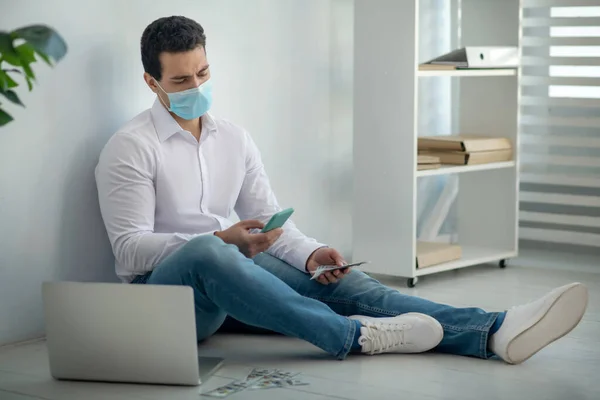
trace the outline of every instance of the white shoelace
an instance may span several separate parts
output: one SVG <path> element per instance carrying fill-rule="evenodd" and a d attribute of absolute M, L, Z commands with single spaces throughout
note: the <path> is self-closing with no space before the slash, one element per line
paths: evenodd
<path fill-rule="evenodd" d="M 400 324 L 374 323 L 366 320 L 363 327 L 364 331 L 361 328 L 361 335 L 358 342 L 363 348 L 363 351 L 371 355 L 383 353 L 392 349 L 406 344 L 405 337 L 405 331 L 412 328 L 410 324 Z"/>

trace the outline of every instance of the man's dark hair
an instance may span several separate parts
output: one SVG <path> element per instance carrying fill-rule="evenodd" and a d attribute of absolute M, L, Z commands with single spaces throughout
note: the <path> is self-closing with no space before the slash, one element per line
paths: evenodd
<path fill-rule="evenodd" d="M 173 53 L 190 51 L 198 47 L 206 47 L 206 38 L 203 27 L 193 20 L 182 16 L 172 16 L 158 19 L 147 26 L 142 35 L 141 42 L 141 54 L 143 66 L 145 71 L 156 79 L 161 81 L 162 75 L 162 68 L 160 63 L 159 56 L 162 52 L 168 52 Z"/>

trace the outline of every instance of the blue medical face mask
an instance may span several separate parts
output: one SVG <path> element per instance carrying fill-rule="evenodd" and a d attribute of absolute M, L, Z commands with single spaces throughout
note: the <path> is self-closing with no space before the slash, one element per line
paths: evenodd
<path fill-rule="evenodd" d="M 185 120 L 192 120 L 200 117 L 206 113 L 211 107 L 213 98 L 212 93 L 212 83 L 210 78 L 198 87 L 178 92 L 168 93 L 164 90 L 156 80 L 155 81 L 160 89 L 168 96 L 170 107 L 167 109 Z"/>

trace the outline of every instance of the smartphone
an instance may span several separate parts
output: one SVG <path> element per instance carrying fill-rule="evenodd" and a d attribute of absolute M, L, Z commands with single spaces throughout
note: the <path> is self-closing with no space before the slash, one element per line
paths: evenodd
<path fill-rule="evenodd" d="M 270 231 L 277 228 L 281 228 L 289 218 L 293 214 L 294 210 L 293 208 L 288 208 L 277 213 L 273 215 L 269 221 L 260 232 L 264 233 Z"/>

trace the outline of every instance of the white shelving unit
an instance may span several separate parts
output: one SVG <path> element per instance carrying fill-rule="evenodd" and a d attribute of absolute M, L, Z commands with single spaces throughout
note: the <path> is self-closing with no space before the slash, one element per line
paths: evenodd
<path fill-rule="evenodd" d="M 518 254 L 518 87 L 519 71 L 514 69 L 419 71 L 418 64 L 425 61 L 419 57 L 419 0 L 355 0 L 354 93 L 354 155 L 353 260 L 372 260 L 365 272 L 408 278 L 408 285 L 412 287 L 420 276 L 487 263 L 500 263 Z M 516 151 L 514 161 L 470 166 L 444 166 L 440 169 L 416 171 L 417 137 L 429 132 L 417 132 L 417 121 L 420 112 L 418 98 L 419 80 L 431 79 L 452 79 L 459 132 L 509 137 Z M 422 269 L 416 269 L 417 207 L 420 201 L 417 194 L 417 180 L 446 174 L 458 174 L 459 188 L 456 202 L 458 243 L 462 248 L 462 259 Z M 460 24 L 461 46 L 519 46 L 520 5 L 518 0 L 462 0 Z"/>
<path fill-rule="evenodd" d="M 517 76 L 517 69 L 492 69 L 470 70 L 458 70 L 423 70 L 417 71 L 417 75 L 421 77 L 424 76 L 437 76 L 460 77 L 472 77 L 507 76 Z"/>
<path fill-rule="evenodd" d="M 516 166 L 516 161 L 507 161 L 505 162 L 498 162 L 485 164 L 460 166 L 454 165 L 443 165 L 437 169 L 425 170 L 417 171 L 416 173 L 417 177 L 432 176 L 450 174 L 469 172 L 481 171 L 505 168 L 512 168 Z"/>

